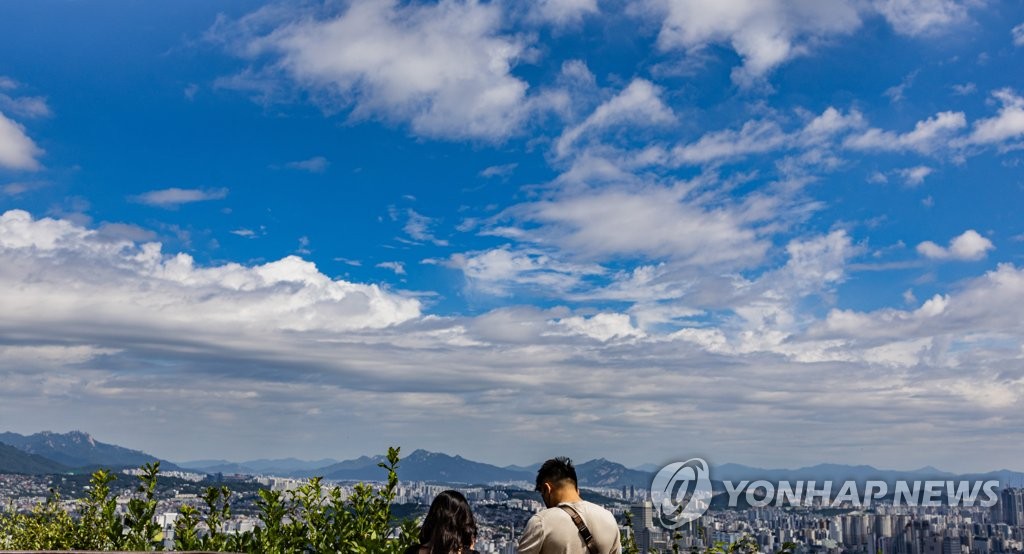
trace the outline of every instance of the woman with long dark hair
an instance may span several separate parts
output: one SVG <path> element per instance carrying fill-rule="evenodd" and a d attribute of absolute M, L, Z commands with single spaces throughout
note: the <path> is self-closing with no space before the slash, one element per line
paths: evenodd
<path fill-rule="evenodd" d="M 476 540 L 477 526 L 470 507 L 466 499 L 460 492 L 453 490 L 446 490 L 437 495 L 431 505 L 420 531 L 420 544 L 407 549 L 405 554 L 474 554 L 478 551 L 473 549 Z"/>

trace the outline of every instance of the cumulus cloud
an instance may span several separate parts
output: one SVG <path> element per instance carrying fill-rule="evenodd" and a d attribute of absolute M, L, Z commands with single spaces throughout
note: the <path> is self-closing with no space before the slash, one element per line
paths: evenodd
<path fill-rule="evenodd" d="M 518 131 L 528 113 L 527 84 L 511 74 L 511 69 L 526 50 L 526 43 L 520 37 L 501 34 L 502 14 L 500 5 L 473 1 L 449 0 L 437 3 L 404 5 L 394 1 L 355 1 L 338 13 L 323 15 L 287 13 L 278 8 L 256 13 L 236 24 L 235 32 L 242 33 L 240 51 L 249 56 L 268 53 L 278 57 L 272 69 L 281 71 L 301 87 L 314 91 L 329 106 L 351 108 L 353 117 L 380 117 L 388 120 L 408 122 L 414 133 L 431 137 L 499 140 Z M 250 31 L 271 19 L 275 28 L 263 34 Z"/>
<path fill-rule="evenodd" d="M 7 417 L 49 401 L 55 408 L 40 414 L 40 425 L 55 425 L 73 413 L 82 426 L 102 428 L 136 446 L 164 455 L 159 442 L 127 422 L 143 414 L 171 431 L 203 428 L 203 438 L 227 452 L 256 455 L 250 436 L 260 434 L 259 449 L 293 447 L 297 428 L 312 437 L 348 437 L 353 455 L 378 451 L 390 444 L 466 453 L 464 443 L 449 436 L 424 436 L 423 413 L 432 413 L 430 424 L 478 436 L 491 455 L 525 461 L 557 447 L 584 458 L 611 454 L 606 449 L 625 440 L 655 441 L 672 431 L 677 439 L 696 441 L 709 432 L 730 429 L 740 446 L 716 449 L 717 456 L 734 460 L 774 427 L 801 430 L 770 438 L 787 448 L 813 448 L 807 462 L 820 460 L 822 446 L 838 431 L 844 439 L 834 452 L 849 452 L 852 443 L 876 445 L 876 459 L 906 460 L 906 444 L 922 445 L 925 458 L 949 455 L 919 422 L 922 409 L 944 437 L 956 436 L 970 445 L 977 428 L 967 422 L 999 414 L 1001 437 L 1020 437 L 1020 337 L 1024 279 L 1020 270 L 1006 265 L 912 311 L 832 312 L 823 321 L 799 310 L 799 296 L 826 292 L 844 279 L 844 263 L 857 249 L 843 231 L 791 240 L 785 249 L 786 264 L 756 279 L 729 281 L 740 321 L 733 325 L 705 315 L 705 325 L 669 332 L 640 327 L 632 314 L 611 310 L 581 313 L 564 308 L 505 307 L 472 317 L 425 316 L 418 301 L 379 287 L 328 278 L 310 263 L 294 257 L 261 264 L 200 265 L 186 255 L 164 252 L 158 244 L 101 238 L 96 231 L 71 222 L 12 211 L 0 216 L 0 315 L 2 336 L 22 338 L 23 344 L 0 344 L 0 416 Z M 539 425 L 551 425 L 551 407 L 580 417 L 555 423 L 557 442 L 529 442 Z M 508 249 L 512 262 L 578 275 L 583 271 Z M 979 391 L 1001 391 L 997 403 L 975 402 Z M 680 431 L 677 418 L 663 418 L 682 409 L 690 425 Z M 827 433 L 801 423 L 829 421 Z M 273 413 L 282 426 L 265 426 L 265 413 Z M 878 429 L 884 422 L 887 442 L 879 446 Z"/>
<path fill-rule="evenodd" d="M 732 80 L 740 86 L 750 86 L 760 81 L 775 68 L 795 57 L 808 54 L 817 45 L 833 37 L 847 35 L 857 30 L 865 17 L 880 15 L 899 33 L 915 37 L 947 29 L 967 19 L 967 7 L 957 0 L 875 0 L 868 2 L 853 0 L 827 0 L 815 2 L 789 2 L 782 0 L 768 0 L 756 2 L 717 2 L 713 0 L 651 0 L 645 4 L 646 10 L 662 18 L 657 45 L 667 51 L 681 50 L 693 54 L 709 44 L 727 44 L 742 58 L 743 64 L 732 71 Z"/>
<path fill-rule="evenodd" d="M 917 186 L 923 183 L 925 178 L 933 172 L 932 168 L 925 166 L 917 166 L 915 167 L 907 168 L 898 170 L 898 172 L 903 178 L 906 185 L 911 186 Z"/>
<path fill-rule="evenodd" d="M 538 0 L 531 3 L 529 14 L 532 19 L 557 25 L 579 24 L 585 16 L 597 14 L 599 10 L 596 0 Z"/>
<path fill-rule="evenodd" d="M 507 245 L 484 251 L 453 255 L 445 264 L 462 271 L 470 286 L 475 290 L 494 295 L 505 296 L 518 289 L 539 289 L 548 294 L 559 295 L 568 293 L 580 287 L 586 277 L 606 273 L 603 268 L 595 264 L 588 264 L 561 262 L 541 250 L 528 248 L 515 249 Z"/>
<path fill-rule="evenodd" d="M 846 147 L 857 150 L 869 150 L 894 151 L 909 150 L 924 154 L 928 154 L 947 146 L 952 136 L 967 125 L 965 115 L 961 112 L 946 111 L 916 123 L 914 129 L 905 133 L 899 133 L 873 128 L 867 130 L 859 134 L 852 135 L 843 143 Z"/>
<path fill-rule="evenodd" d="M 1012 28 L 1011 33 L 1012 38 L 1014 46 L 1024 46 L 1024 22 Z"/>
<path fill-rule="evenodd" d="M 571 333 L 586 336 L 602 342 L 606 342 L 615 339 L 625 339 L 645 336 L 642 331 L 634 327 L 628 314 L 610 313 L 601 313 L 588 317 L 575 316 L 556 319 L 551 322 L 552 326 L 557 330 L 549 332 L 555 334 Z"/>
<path fill-rule="evenodd" d="M 917 246 L 917 252 L 928 258 L 942 260 L 948 259 L 953 260 L 970 261 L 984 259 L 988 251 L 994 248 L 993 242 L 971 229 L 952 239 L 947 247 L 943 247 L 931 241 L 924 241 Z"/>
<path fill-rule="evenodd" d="M 976 121 L 967 142 L 977 144 L 987 144 L 998 143 L 1021 137 L 1024 133 L 1024 99 L 1010 89 L 1001 89 L 992 94 L 1002 105 L 997 115 L 993 117 Z"/>
<path fill-rule="evenodd" d="M 609 187 L 602 190 L 591 190 L 578 194 L 568 194 L 549 200 L 518 205 L 507 212 L 525 225 L 520 227 L 497 229 L 495 233 L 573 253 L 581 259 L 601 260 L 619 258 L 670 259 L 692 265 L 746 266 L 760 261 L 768 246 L 760 239 L 737 208 L 704 206 L 699 199 L 690 197 L 691 190 L 684 186 L 670 188 L 652 186 L 644 188 Z"/>
<path fill-rule="evenodd" d="M 861 341 L 866 344 L 876 345 L 893 340 L 913 340 L 928 338 L 951 337 L 965 345 L 987 339 L 993 340 L 997 337 L 1019 337 L 1024 324 L 1020 311 L 1012 308 L 1024 299 L 1024 271 L 1011 264 L 1000 264 L 997 268 L 967 282 L 958 291 L 948 294 L 936 294 L 913 310 L 882 309 L 870 312 L 859 312 L 851 310 L 834 310 L 821 322 L 809 330 L 809 336 Z M 952 340 L 943 340 L 947 355 L 954 345 Z M 961 352 L 970 357 L 971 352 Z"/>
<path fill-rule="evenodd" d="M 967 16 L 967 9 L 964 3 L 953 0 L 874 0 L 873 6 L 893 27 L 899 33 L 912 36 L 916 36 L 944 29 L 966 20 Z"/>
<path fill-rule="evenodd" d="M 44 151 L 38 147 L 32 139 L 28 137 L 23 126 L 8 118 L 0 112 L 0 167 L 18 170 L 35 170 L 41 168 L 38 159 Z"/>
<path fill-rule="evenodd" d="M 154 190 L 128 197 L 130 201 L 157 207 L 172 209 L 178 207 L 183 204 L 222 199 L 228 195 L 228 188 L 204 189 L 185 189 L 173 187 L 165 189 Z"/>
<path fill-rule="evenodd" d="M 132 322 L 170 326 L 209 325 L 211 330 L 235 326 L 264 331 L 301 330 L 335 331 L 392 325 L 419 316 L 418 301 L 394 295 L 377 287 L 333 280 L 319 272 L 313 264 L 293 256 L 254 267 L 234 264 L 206 267 L 198 266 L 188 254 L 164 254 L 159 243 L 138 244 L 124 240 L 115 241 L 65 220 L 33 218 L 26 212 L 16 210 L 0 215 L 0 250 L 5 261 L 2 276 L 6 283 L 15 283 L 34 274 L 49 275 L 17 288 L 9 288 L 4 300 L 6 305 L 32 311 L 40 322 L 55 320 L 107 322 L 120 327 Z"/>
<path fill-rule="evenodd" d="M 574 144 L 586 133 L 599 131 L 614 126 L 635 126 L 643 128 L 667 124 L 676 120 L 672 111 L 660 99 L 661 89 L 649 81 L 642 79 L 635 79 L 622 91 L 613 98 L 597 107 L 584 121 L 564 131 L 556 143 L 555 152 L 560 157 L 566 156 Z"/>
<path fill-rule="evenodd" d="M 860 16 L 850 2 L 836 0 L 808 3 L 794 3 L 775 0 L 760 2 L 716 2 L 705 0 L 680 0 L 654 3 L 654 8 L 663 12 L 664 16 L 657 44 L 664 50 L 695 50 L 711 43 L 727 43 L 743 58 L 743 65 L 733 71 L 733 80 L 740 85 L 749 85 L 792 57 L 805 53 L 809 44 L 824 36 L 850 33 L 860 25 Z"/>

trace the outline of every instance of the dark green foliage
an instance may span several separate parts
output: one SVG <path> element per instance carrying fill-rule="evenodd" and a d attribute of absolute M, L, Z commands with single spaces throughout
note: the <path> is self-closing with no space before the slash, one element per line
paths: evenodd
<path fill-rule="evenodd" d="M 123 541 L 125 549 L 136 551 L 146 551 L 155 550 L 159 547 L 160 529 L 155 520 L 157 503 L 155 495 L 160 462 L 145 464 L 139 477 L 141 482 L 137 489 L 137 493 L 141 495 L 130 499 L 128 505 L 128 511 L 124 518 L 127 529 L 127 534 Z"/>
<path fill-rule="evenodd" d="M 288 492 L 260 490 L 257 502 L 261 526 L 250 532 L 239 534 L 225 533 L 224 524 L 231 516 L 231 492 L 225 487 L 208 487 L 202 495 L 205 510 L 183 505 L 175 525 L 174 549 L 185 550 L 266 553 L 311 553 L 398 554 L 417 542 L 418 527 L 413 520 L 403 520 L 396 533 L 392 529 L 391 507 L 398 487 L 397 469 L 400 449 L 390 447 L 386 461 L 378 465 L 388 473 L 386 485 L 379 489 L 363 484 L 357 485 L 349 498 L 343 500 L 339 488 L 324 488 L 321 478 L 313 478 L 296 490 Z M 157 461 L 143 466 L 136 495 L 129 500 L 127 513 L 122 517 L 116 515 L 116 499 L 111 496 L 110 482 L 116 477 L 103 469 L 93 474 L 88 497 L 78 502 L 80 515 L 76 520 L 62 506 L 56 493 L 28 514 L 0 512 L 0 549 L 56 549 L 149 551 L 162 549 L 162 537 L 155 519 L 157 505 L 155 495 L 159 465 Z M 208 531 L 203 533 L 200 525 L 204 523 Z"/>
<path fill-rule="evenodd" d="M 106 550 L 115 548 L 120 545 L 123 535 L 123 522 L 116 515 L 116 499 L 111 496 L 110 483 L 117 478 L 106 470 L 99 470 L 94 472 L 91 479 L 88 497 L 81 501 L 81 514 L 76 531 L 75 543 L 78 548 L 89 550 Z"/>
<path fill-rule="evenodd" d="M 634 526 L 632 520 L 632 513 L 628 510 L 624 512 L 625 522 L 625 531 L 621 541 L 622 551 L 623 554 L 639 554 L 639 548 L 636 542 L 635 537 Z"/>

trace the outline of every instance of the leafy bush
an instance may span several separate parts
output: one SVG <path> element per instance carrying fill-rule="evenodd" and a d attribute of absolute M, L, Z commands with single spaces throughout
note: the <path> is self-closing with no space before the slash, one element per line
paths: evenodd
<path fill-rule="evenodd" d="M 256 553 L 311 553 L 398 554 L 417 542 L 418 528 L 412 519 L 401 522 L 397 535 L 393 533 L 391 508 L 398 486 L 399 448 L 389 448 L 387 460 L 378 465 L 387 471 L 387 482 L 380 490 L 365 484 L 357 484 L 352 495 L 344 500 L 338 487 L 325 488 L 321 478 L 313 478 L 292 492 L 260 490 L 257 503 L 261 525 L 248 533 L 228 534 L 223 525 L 231 517 L 230 502 L 231 492 L 225 487 L 208 487 L 202 496 L 205 510 L 183 505 L 174 527 L 174 549 Z M 111 496 L 110 483 L 117 477 L 102 469 L 91 476 L 89 496 L 77 502 L 79 515 L 77 520 L 62 507 L 59 495 L 53 491 L 47 501 L 36 506 L 31 513 L 0 512 L 0 549 L 44 550 L 51 549 L 154 551 L 163 549 L 161 530 L 155 520 L 157 503 L 155 497 L 159 466 L 158 462 L 144 465 L 139 476 L 140 483 L 123 516 L 116 514 L 116 498 Z"/>

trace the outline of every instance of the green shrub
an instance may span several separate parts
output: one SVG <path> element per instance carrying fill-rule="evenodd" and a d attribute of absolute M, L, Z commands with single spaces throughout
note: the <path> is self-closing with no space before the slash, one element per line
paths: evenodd
<path fill-rule="evenodd" d="M 337 487 L 325 488 L 320 477 L 311 479 L 296 490 L 287 492 L 260 490 L 257 502 L 260 525 L 248 533 L 228 534 L 223 525 L 231 517 L 230 502 L 231 492 L 225 487 L 208 487 L 202 496 L 206 511 L 183 505 L 175 523 L 174 549 L 277 554 L 294 553 L 398 554 L 417 542 L 418 527 L 413 520 L 401 521 L 397 534 L 393 533 L 391 508 L 398 486 L 399 448 L 389 448 L 387 460 L 378 465 L 387 472 L 387 482 L 381 489 L 360 483 L 349 498 L 343 499 Z M 163 549 L 161 530 L 155 521 L 157 502 L 155 496 L 159 466 L 158 462 L 143 466 L 135 496 L 129 500 L 126 515 L 116 515 L 116 498 L 111 496 L 110 484 L 117 477 L 101 469 L 92 475 L 88 497 L 78 501 L 80 515 L 76 520 L 61 505 L 59 496 L 55 491 L 29 513 L 0 512 L 0 549 L 42 550 L 51 549 L 152 551 Z M 200 533 L 200 523 L 207 525 L 208 533 Z"/>

